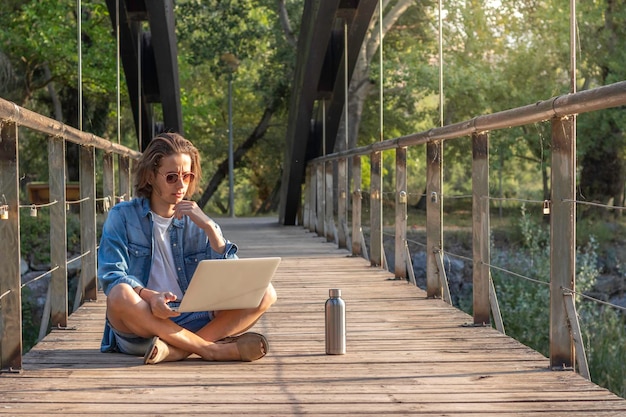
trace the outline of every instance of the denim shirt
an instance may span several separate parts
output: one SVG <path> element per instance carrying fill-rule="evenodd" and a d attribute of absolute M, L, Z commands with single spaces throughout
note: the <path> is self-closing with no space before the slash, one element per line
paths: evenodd
<path fill-rule="evenodd" d="M 149 279 L 153 253 L 153 224 L 149 201 L 145 198 L 135 198 L 130 201 L 117 204 L 111 210 L 104 225 L 98 255 L 98 279 L 106 296 L 116 284 L 125 283 L 133 287 L 145 287 Z M 199 262 L 206 259 L 236 258 L 237 246 L 228 240 L 223 254 L 214 251 L 211 247 L 206 233 L 186 216 L 181 219 L 174 219 L 169 229 L 172 253 L 177 274 L 177 280 L 183 293 L 187 290 L 191 278 Z M 112 331 L 107 320 L 101 345 L 101 352 L 111 351 L 114 343 Z"/>

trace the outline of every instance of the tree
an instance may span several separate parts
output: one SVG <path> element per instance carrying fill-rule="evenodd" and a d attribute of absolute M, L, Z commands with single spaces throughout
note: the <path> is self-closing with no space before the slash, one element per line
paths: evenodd
<path fill-rule="evenodd" d="M 78 78 L 79 68 L 76 1 L 54 1 L 6 2 L 0 15 L 0 23 L 3 29 L 0 33 L 0 64 L 5 82 L 0 84 L 0 95 L 17 104 L 53 118 L 74 127 L 79 127 L 78 114 Z M 84 0 L 82 4 L 81 28 L 82 60 L 83 128 L 98 135 L 106 135 L 109 118 L 109 106 L 115 99 L 115 55 L 114 40 L 111 35 L 106 6 L 100 2 Z M 78 179 L 78 147 L 67 144 L 68 177 L 71 181 Z M 24 148 L 30 145 L 29 141 L 22 141 Z M 41 153 L 39 148 L 31 154 Z M 33 146 L 38 146 L 38 142 L 33 142 Z M 25 169 L 31 161 L 27 161 Z"/>
<path fill-rule="evenodd" d="M 211 149 L 212 161 L 208 161 L 214 172 L 198 203 L 203 208 L 216 193 L 220 184 L 227 175 L 227 154 L 226 150 L 227 122 L 224 88 L 226 84 L 227 69 L 219 60 L 226 52 L 235 55 L 241 64 L 233 76 L 235 112 L 234 119 L 235 146 L 234 161 L 237 172 L 237 188 L 246 183 L 253 183 L 259 190 L 275 189 L 280 177 L 280 171 L 275 168 L 280 165 L 278 148 L 282 151 L 282 129 L 271 123 L 276 114 L 284 116 L 294 58 L 294 36 L 288 16 L 299 11 L 299 2 L 278 2 L 278 10 L 274 10 L 275 2 L 259 2 L 252 4 L 246 1 L 214 2 L 200 6 L 195 1 L 182 1 L 177 3 L 177 28 L 184 53 L 182 64 L 185 72 L 193 70 L 202 75 L 191 74 L 180 82 L 184 89 L 197 92 L 200 88 L 213 90 L 215 96 L 198 107 L 199 102 L 182 102 L 189 136 L 202 138 L 200 146 L 207 150 Z M 275 203 L 265 203 L 266 198 L 272 193 L 263 192 L 264 196 L 257 195 L 255 203 L 244 210 L 254 212 L 263 207 L 274 207 Z M 258 144 L 266 138 L 273 145 L 266 149 Z M 216 207 L 224 212 L 228 209 L 215 200 Z M 263 151 L 249 152 L 254 146 Z M 255 170 L 246 170 L 245 166 L 255 166 Z"/>
<path fill-rule="evenodd" d="M 579 116 L 578 133 L 581 171 L 580 182 L 580 199 L 612 205 L 624 206 L 626 202 L 625 194 L 626 180 L 626 117 L 622 108 Z M 606 0 L 599 2 L 583 3 L 581 13 L 584 17 L 581 21 L 581 66 L 582 88 L 609 84 L 626 79 L 626 30 L 623 23 L 626 18 L 626 0 Z M 585 207 L 584 212 L 591 212 L 589 208 Z"/>

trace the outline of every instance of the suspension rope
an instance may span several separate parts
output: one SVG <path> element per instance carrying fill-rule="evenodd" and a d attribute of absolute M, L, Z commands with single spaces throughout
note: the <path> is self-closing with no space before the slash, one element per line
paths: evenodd
<path fill-rule="evenodd" d="M 438 18 L 439 30 L 438 38 L 439 42 L 439 106 L 440 126 L 444 127 L 444 103 L 443 80 L 443 31 L 442 0 L 439 0 L 438 4 L 439 14 Z"/>
<path fill-rule="evenodd" d="M 348 106 L 349 104 L 349 83 L 348 60 L 349 56 L 348 51 L 348 24 L 347 19 L 344 22 L 344 122 L 345 128 L 344 143 L 344 150 L 348 150 L 349 146 L 348 134 L 349 122 L 348 118 L 349 116 Z"/>
<path fill-rule="evenodd" d="M 116 105 L 117 139 L 118 145 L 121 141 L 121 107 L 120 84 L 120 27 L 120 0 L 116 0 L 116 89 L 117 89 Z"/>
<path fill-rule="evenodd" d="M 78 128 L 81 132 L 83 129 L 83 114 L 82 79 L 82 38 L 81 34 L 82 30 L 82 9 L 81 0 L 77 0 L 77 32 L 78 54 Z"/>
<path fill-rule="evenodd" d="M 601 300 L 570 289 L 568 288 L 560 287 L 563 292 L 566 293 L 575 294 L 584 298 L 588 300 L 614 308 L 624 311 L 626 311 L 626 307 L 621 306 L 616 304 Z"/>
<path fill-rule="evenodd" d="M 577 44 L 576 35 L 577 29 L 576 6 L 576 0 L 570 0 L 570 92 L 573 94 L 577 92 L 576 78 L 577 76 L 577 59 L 576 54 Z"/>
<path fill-rule="evenodd" d="M 383 104 L 383 1 L 379 0 L 379 34 L 378 32 L 379 40 L 379 126 L 380 134 L 379 141 L 383 142 L 384 138 L 384 127 Z"/>
<path fill-rule="evenodd" d="M 322 153 L 324 157 L 326 154 L 326 100 L 324 97 L 322 100 Z"/>
<path fill-rule="evenodd" d="M 142 101 L 142 93 L 141 95 L 142 87 L 142 73 L 141 64 L 142 44 L 141 46 L 142 38 L 142 31 L 140 28 L 137 41 L 137 51 L 138 55 L 137 62 L 137 78 L 138 76 L 137 84 L 138 88 L 137 97 L 137 108 L 138 119 L 137 117 L 138 125 L 138 134 L 139 150 L 142 151 L 143 150 L 142 123 L 142 109 L 141 105 Z"/>
<path fill-rule="evenodd" d="M 593 206 L 598 207 L 605 208 L 613 210 L 625 210 L 626 208 L 626 207 L 622 206 L 613 206 L 605 204 L 592 202 L 568 199 L 563 199 L 562 202 L 572 202 L 577 204 Z"/>

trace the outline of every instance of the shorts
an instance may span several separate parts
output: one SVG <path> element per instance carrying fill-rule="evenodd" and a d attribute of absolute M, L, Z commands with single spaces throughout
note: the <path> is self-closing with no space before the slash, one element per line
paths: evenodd
<path fill-rule="evenodd" d="M 143 356 L 151 343 L 152 338 L 145 338 L 132 334 L 118 331 L 108 324 L 111 329 L 115 340 L 116 351 L 127 354 L 137 356 Z M 180 316 L 171 318 L 170 319 L 180 326 L 190 331 L 195 333 L 215 318 L 213 312 L 193 312 L 191 313 L 182 313 Z"/>

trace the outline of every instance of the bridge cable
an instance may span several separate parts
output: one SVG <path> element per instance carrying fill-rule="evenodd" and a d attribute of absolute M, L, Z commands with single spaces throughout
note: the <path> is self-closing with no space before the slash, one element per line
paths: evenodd
<path fill-rule="evenodd" d="M 139 149 L 143 151 L 142 118 L 142 109 L 141 105 L 142 101 L 142 70 L 141 66 L 142 44 L 142 30 L 140 26 L 139 33 L 137 39 L 137 86 L 138 90 L 137 97 L 137 112 L 138 116 L 137 120 L 138 126 L 138 139 Z"/>
<path fill-rule="evenodd" d="M 438 21 L 439 31 L 438 35 L 439 45 L 439 105 L 440 127 L 444 127 L 444 104 L 443 81 L 443 31 L 442 0 L 439 0 L 438 3 Z"/>
<path fill-rule="evenodd" d="M 121 141 L 121 108 L 120 85 L 120 0 L 116 0 L 116 106 L 117 140 L 118 145 Z"/>
<path fill-rule="evenodd" d="M 379 0 L 379 65 L 379 125 L 380 133 L 379 140 L 380 142 L 384 141 L 384 130 L 383 101 L 383 1 Z"/>
<path fill-rule="evenodd" d="M 77 32 L 78 54 L 78 128 L 81 132 L 83 129 L 83 113 L 82 72 L 82 38 L 81 34 L 82 30 L 82 7 L 81 0 L 77 0 Z"/>
<path fill-rule="evenodd" d="M 346 18 L 344 21 L 344 127 L 345 131 L 344 140 L 344 150 L 348 150 L 349 146 L 348 134 L 349 122 L 348 118 L 349 116 L 348 105 L 349 107 L 349 85 L 348 62 L 348 23 Z"/>

